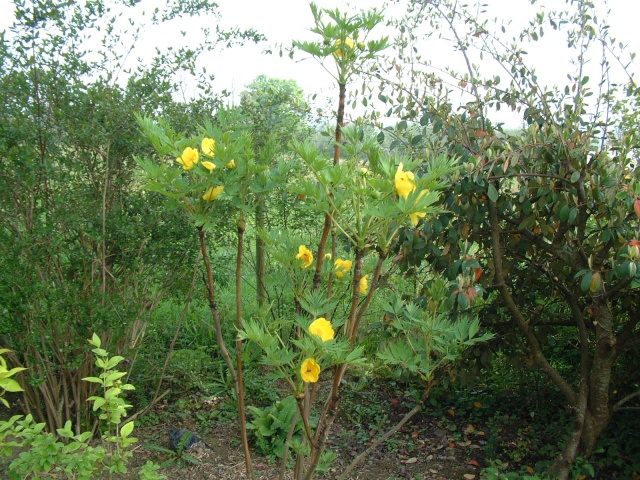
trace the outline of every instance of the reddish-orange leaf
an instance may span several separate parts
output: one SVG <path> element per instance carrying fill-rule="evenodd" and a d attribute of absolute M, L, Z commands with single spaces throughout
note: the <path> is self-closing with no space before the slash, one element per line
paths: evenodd
<path fill-rule="evenodd" d="M 634 205 L 634 210 L 637 216 L 640 218 L 640 198 L 639 198 L 635 200 Z"/>
<path fill-rule="evenodd" d="M 478 282 L 481 277 L 483 273 L 483 272 L 482 268 L 479 267 L 474 269 L 475 274 L 474 278 L 474 282 Z"/>
<path fill-rule="evenodd" d="M 478 294 L 474 287 L 470 286 L 469 286 L 465 294 L 469 300 L 470 302 L 474 302 L 476 299 L 478 295 Z"/>
<path fill-rule="evenodd" d="M 467 463 L 478 468 L 480 468 L 480 464 L 475 460 L 471 460 Z"/>
<path fill-rule="evenodd" d="M 632 239 L 629 243 L 630 246 L 636 246 L 640 247 L 640 241 L 639 241 L 636 239 Z"/>
<path fill-rule="evenodd" d="M 454 442 L 449 442 L 449 447 L 452 448 L 456 448 L 456 443 Z"/>

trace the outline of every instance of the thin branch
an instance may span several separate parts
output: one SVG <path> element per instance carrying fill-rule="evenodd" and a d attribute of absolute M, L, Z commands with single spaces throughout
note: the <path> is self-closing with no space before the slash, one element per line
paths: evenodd
<path fill-rule="evenodd" d="M 621 408 L 624 404 L 633 399 L 633 398 L 640 397 L 640 390 L 637 391 L 624 397 L 613 405 L 612 410 L 613 411 L 615 412 L 624 409 L 622 408 Z M 640 407 L 627 407 L 623 408 L 625 409 L 635 409 Z"/>
<path fill-rule="evenodd" d="M 416 414 L 422 409 L 430 391 L 436 382 L 435 381 L 430 383 L 419 403 L 400 420 L 397 424 L 376 440 L 365 450 L 352 460 L 352 461 L 342 473 L 338 476 L 336 480 L 345 480 L 355 467 L 361 463 L 365 458 L 381 444 L 386 441 L 397 432 Z"/>
<path fill-rule="evenodd" d="M 568 382 L 561 376 L 557 370 L 553 368 L 544 355 L 541 347 L 529 324 L 516 304 L 506 283 L 502 260 L 502 246 L 500 242 L 500 236 L 498 216 L 498 209 L 496 203 L 489 199 L 489 209 L 490 231 L 492 246 L 492 252 L 496 284 L 500 292 L 502 299 L 510 313 L 512 318 L 523 334 L 527 341 L 536 362 L 541 369 L 558 388 L 559 388 L 571 405 L 577 405 L 578 399 L 578 395 Z"/>

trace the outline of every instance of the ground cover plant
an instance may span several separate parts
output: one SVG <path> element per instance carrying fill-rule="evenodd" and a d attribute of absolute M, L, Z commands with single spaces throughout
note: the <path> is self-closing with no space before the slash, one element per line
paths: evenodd
<path fill-rule="evenodd" d="M 105 55 L 95 62 L 81 49 L 83 34 L 106 32 L 105 49 L 115 49 L 126 33 L 102 27 L 110 6 L 96 0 L 82 5 L 17 2 L 16 28 L 2 40 L 2 97 L 7 115 L 0 119 L 0 347 L 0 388 L 28 417 L 5 415 L 0 429 L 13 476 L 37 469 L 45 475 L 159 476 L 253 478 L 631 478 L 638 475 L 637 376 L 640 198 L 636 131 L 638 89 L 620 47 L 589 1 L 568 2 L 563 11 L 541 13 L 510 42 L 481 10 L 445 0 L 407 1 L 401 18 L 392 19 L 379 10 L 348 12 L 311 5 L 313 41 L 292 41 L 291 56 L 321 63 L 335 81 L 335 110 L 322 127 L 311 123 L 309 99 L 293 81 L 256 77 L 233 107 L 208 94 L 192 102 L 175 101 L 176 70 L 196 71 L 194 57 L 217 42 L 159 56 L 121 83 Z M 539 41 L 549 27 L 564 34 L 577 59 L 566 89 L 543 86 L 526 60 L 525 43 Z M 435 67 L 423 59 L 424 41 L 437 34 L 452 40 L 468 71 L 462 73 Z M 214 6 L 181 0 L 152 15 L 151 23 L 215 11 Z M 168 444 L 166 431 L 190 429 L 208 443 L 195 449 Z M 521 111 L 524 127 L 509 131 L 491 119 L 499 107 Z M 260 40 L 257 32 L 216 30 L 218 42 Z M 629 76 L 617 85 L 609 74 L 617 61 Z M 367 107 L 363 118 L 347 119 L 348 104 Z M 484 70 L 491 60 L 510 78 L 507 82 Z M 585 73 L 590 59 L 600 62 L 601 79 Z M 458 108 L 451 89 L 462 91 L 468 102 Z"/>

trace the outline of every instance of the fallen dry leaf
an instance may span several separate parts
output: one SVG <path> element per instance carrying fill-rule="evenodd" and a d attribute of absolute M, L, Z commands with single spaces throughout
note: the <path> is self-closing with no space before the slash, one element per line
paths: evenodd
<path fill-rule="evenodd" d="M 412 457 L 404 461 L 403 463 L 408 464 L 413 464 L 417 462 L 418 461 L 416 457 Z"/>
<path fill-rule="evenodd" d="M 463 477 L 467 480 L 472 480 L 476 478 L 475 474 L 464 474 Z"/>

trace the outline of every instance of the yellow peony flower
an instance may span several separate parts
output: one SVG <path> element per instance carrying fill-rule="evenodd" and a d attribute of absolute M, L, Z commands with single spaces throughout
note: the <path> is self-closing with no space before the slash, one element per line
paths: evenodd
<path fill-rule="evenodd" d="M 414 174 L 408 170 L 407 172 L 403 171 L 403 165 L 401 162 L 395 175 L 395 190 L 399 196 L 406 199 L 411 192 L 417 187 L 414 180 Z"/>
<path fill-rule="evenodd" d="M 419 218 L 423 218 L 426 216 L 426 212 L 415 212 L 417 213 L 413 213 L 409 214 L 411 220 L 414 226 L 418 226 L 417 225 L 419 221 Z"/>
<path fill-rule="evenodd" d="M 319 336 L 324 343 L 334 338 L 335 333 L 330 322 L 324 318 L 318 318 L 311 323 L 309 327 L 309 333 L 315 335 Z"/>
<path fill-rule="evenodd" d="M 359 286 L 359 290 L 361 294 L 367 294 L 369 289 L 368 278 L 368 274 L 366 274 L 360 279 Z"/>
<path fill-rule="evenodd" d="M 321 370 L 320 366 L 313 358 L 308 358 L 303 361 L 300 371 L 303 382 L 307 382 L 314 383 L 318 381 Z"/>
<path fill-rule="evenodd" d="M 353 52 L 355 45 L 354 41 L 351 38 L 347 37 L 344 41 L 344 42 L 340 39 L 337 40 L 334 44 L 335 47 L 338 47 L 344 43 L 348 48 L 346 51 L 347 55 L 351 54 Z M 342 58 L 345 52 L 343 52 L 342 48 L 338 48 L 334 53 L 335 56 Z"/>
<path fill-rule="evenodd" d="M 304 261 L 302 268 L 305 269 L 309 267 L 313 262 L 313 255 L 311 251 L 304 245 L 300 245 L 302 246 L 299 246 L 299 253 L 296 255 L 296 259 L 300 259 Z"/>
<path fill-rule="evenodd" d="M 224 186 L 219 186 L 215 187 L 212 187 L 204 194 L 202 198 L 206 201 L 212 202 L 217 199 L 217 198 L 224 190 Z"/>
<path fill-rule="evenodd" d="M 203 161 L 201 164 L 211 172 L 216 168 L 215 164 L 209 161 Z"/>
<path fill-rule="evenodd" d="M 232 169 L 236 167 L 236 164 L 234 159 L 233 159 L 227 163 L 226 166 L 227 168 Z"/>
<path fill-rule="evenodd" d="M 344 274 L 349 272 L 352 266 L 352 261 L 350 260 L 345 260 L 337 259 L 335 262 L 335 272 L 337 277 L 341 278 L 345 275 Z"/>
<path fill-rule="evenodd" d="M 175 160 L 182 165 L 184 170 L 190 170 L 197 164 L 199 159 L 199 155 L 197 150 L 190 147 L 186 147 L 183 152 L 181 156 Z"/>
<path fill-rule="evenodd" d="M 414 226 L 418 225 L 419 218 L 423 218 L 426 216 L 426 212 L 415 212 L 417 213 L 413 213 L 409 214 L 411 220 Z M 422 198 L 428 191 L 429 190 L 422 190 L 419 195 L 418 199 Z"/>
<path fill-rule="evenodd" d="M 210 157 L 214 157 L 215 153 L 215 140 L 211 138 L 204 138 L 201 143 L 201 146 L 202 152 L 206 155 Z"/>

